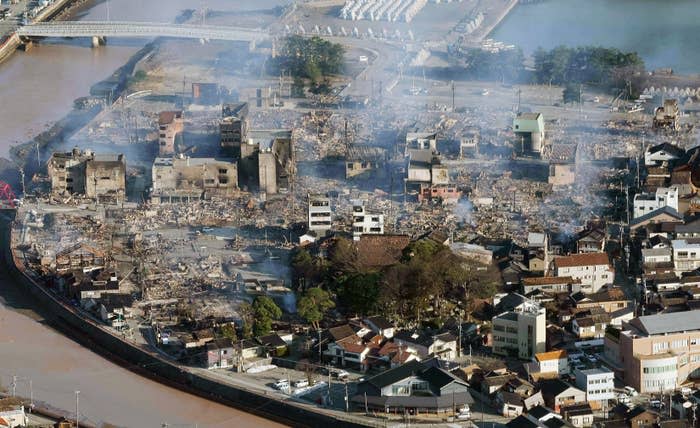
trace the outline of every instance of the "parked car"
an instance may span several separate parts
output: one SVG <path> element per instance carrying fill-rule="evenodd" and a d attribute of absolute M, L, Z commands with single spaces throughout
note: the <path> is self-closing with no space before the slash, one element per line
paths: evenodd
<path fill-rule="evenodd" d="M 340 380 L 346 380 L 349 378 L 349 374 L 347 371 L 343 370 L 339 370 L 337 371 L 333 371 L 332 373 L 332 377 L 333 377 Z"/>
<path fill-rule="evenodd" d="M 293 386 L 296 388 L 302 388 L 310 386 L 308 380 L 304 379 L 300 379 L 302 380 L 298 380 L 294 381 Z"/>
<path fill-rule="evenodd" d="M 289 389 L 289 381 L 286 379 L 281 379 L 276 382 L 275 382 L 274 386 L 276 389 L 283 390 Z"/>

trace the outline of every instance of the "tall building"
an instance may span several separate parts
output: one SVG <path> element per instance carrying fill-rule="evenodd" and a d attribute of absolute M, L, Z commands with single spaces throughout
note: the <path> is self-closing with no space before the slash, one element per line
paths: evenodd
<path fill-rule="evenodd" d="M 354 201 L 352 210 L 353 226 L 353 240 L 359 240 L 361 235 L 366 234 L 384 234 L 384 216 L 382 213 L 366 211 L 363 201 Z"/>
<path fill-rule="evenodd" d="M 249 103 L 239 103 L 237 104 L 224 104 L 222 108 L 222 120 L 220 124 L 220 145 L 225 152 L 232 157 L 237 158 L 241 158 L 241 146 L 247 140 Z"/>
<path fill-rule="evenodd" d="M 159 114 L 159 156 L 167 156 L 175 153 L 175 140 L 177 135 L 183 132 L 184 126 L 183 111 L 164 111 Z"/>
<path fill-rule="evenodd" d="M 75 147 L 71 152 L 61 153 L 53 153 L 48 162 L 48 173 L 51 184 L 52 195 L 71 194 L 76 194 L 99 200 L 106 199 L 118 201 L 125 199 L 126 177 L 126 161 L 123 154 L 96 154 L 90 150 L 82 151 Z"/>
<path fill-rule="evenodd" d="M 493 353 L 506 356 L 516 356 L 521 359 L 531 359 L 537 354 L 545 351 L 546 346 L 546 310 L 537 303 L 518 294 L 511 293 L 500 300 L 495 306 L 499 314 L 492 318 L 493 330 Z"/>
<path fill-rule="evenodd" d="M 606 334 L 605 339 L 605 356 L 616 363 L 623 374 L 625 383 L 642 392 L 653 393 L 676 389 L 690 378 L 700 378 L 700 310 L 681 312 L 665 313 L 635 318 L 628 323 L 624 323 L 619 335 Z"/>
<path fill-rule="evenodd" d="M 315 232 L 320 235 L 324 235 L 332 228 L 332 211 L 329 197 L 322 195 L 316 195 L 308 194 L 308 230 Z"/>

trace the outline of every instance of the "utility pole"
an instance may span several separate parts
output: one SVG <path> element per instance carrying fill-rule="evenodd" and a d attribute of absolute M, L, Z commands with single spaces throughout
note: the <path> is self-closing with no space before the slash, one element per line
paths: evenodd
<path fill-rule="evenodd" d="M 39 143 L 37 140 L 35 143 L 37 155 L 37 167 L 39 168 L 41 167 L 40 152 Z"/>
<path fill-rule="evenodd" d="M 14 375 L 12 377 L 12 385 L 11 383 L 12 389 L 12 397 L 15 397 L 16 395 L 17 377 L 18 376 Z"/>
<path fill-rule="evenodd" d="M 26 196 L 25 179 L 25 177 L 24 168 L 20 166 L 19 168 L 20 176 L 21 174 L 21 179 L 22 193 L 23 197 Z"/>
<path fill-rule="evenodd" d="M 461 310 L 460 313 L 460 318 L 458 326 L 458 341 L 457 356 L 461 358 L 462 340 L 462 319 Z"/>
<path fill-rule="evenodd" d="M 455 110 L 455 84 L 453 79 L 451 82 L 452 100 L 452 112 L 456 111 Z"/>
<path fill-rule="evenodd" d="M 346 380 L 345 385 L 345 409 L 346 413 L 349 412 L 349 408 L 348 391 L 348 385 Z"/>
<path fill-rule="evenodd" d="M 79 428 L 79 397 L 80 391 L 78 390 L 75 391 L 76 401 L 76 428 Z"/>
<path fill-rule="evenodd" d="M 29 379 L 30 395 L 30 411 L 33 411 L 34 406 L 33 397 L 33 384 L 31 379 Z"/>

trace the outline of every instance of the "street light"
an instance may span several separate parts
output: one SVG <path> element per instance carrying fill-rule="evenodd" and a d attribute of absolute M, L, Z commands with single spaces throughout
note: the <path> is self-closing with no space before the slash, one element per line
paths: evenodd
<path fill-rule="evenodd" d="M 75 391 L 76 401 L 76 428 L 79 428 L 79 397 L 80 391 L 78 390 Z"/>

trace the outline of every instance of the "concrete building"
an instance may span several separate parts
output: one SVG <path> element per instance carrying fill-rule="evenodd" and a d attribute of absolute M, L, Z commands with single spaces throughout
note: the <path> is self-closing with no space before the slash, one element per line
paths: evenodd
<path fill-rule="evenodd" d="M 657 107 L 654 114 L 653 121 L 653 129 L 663 129 L 675 131 L 680 130 L 680 111 L 678 105 L 678 101 L 675 99 L 665 99 L 663 106 Z"/>
<path fill-rule="evenodd" d="M 175 142 L 177 135 L 183 132 L 184 128 L 184 120 L 182 111 L 164 111 L 159 114 L 159 118 L 158 122 L 159 126 L 159 155 L 160 157 L 171 155 L 175 153 Z"/>
<path fill-rule="evenodd" d="M 672 241 L 674 269 L 677 274 L 694 270 L 700 268 L 700 241 L 696 238 L 689 238 L 691 239 L 675 240 Z"/>
<path fill-rule="evenodd" d="M 428 149 L 413 149 L 409 151 L 409 156 L 407 172 L 407 178 L 405 183 L 406 193 L 416 193 L 419 201 L 429 200 L 437 198 L 450 202 L 455 202 L 459 199 L 460 194 L 455 185 L 450 184 L 448 169 L 446 165 L 442 165 L 438 153 Z"/>
<path fill-rule="evenodd" d="M 513 129 L 516 139 L 516 149 L 523 153 L 541 153 L 545 145 L 545 127 L 543 115 L 540 113 L 518 113 L 513 121 Z"/>
<path fill-rule="evenodd" d="M 407 134 L 405 142 L 405 155 L 408 156 L 411 150 L 427 150 L 433 153 L 437 153 L 437 133 L 432 132 L 411 132 Z"/>
<path fill-rule="evenodd" d="M 624 382 L 642 393 L 656 393 L 676 389 L 688 379 L 697 379 L 700 375 L 700 310 L 668 313 L 638 317 L 628 323 L 624 323 L 618 337 L 606 335 L 605 342 L 605 355 L 609 358 L 613 358 L 623 374 Z"/>
<path fill-rule="evenodd" d="M 323 195 L 313 195 L 309 194 L 307 197 L 307 206 L 308 230 L 316 233 L 321 236 L 326 234 L 332 227 L 332 212 L 330 198 Z"/>
<path fill-rule="evenodd" d="M 681 188 L 677 184 L 670 187 L 660 187 L 656 189 L 655 193 L 639 193 L 635 195 L 633 205 L 633 218 L 637 218 L 661 208 L 667 206 L 676 210 L 676 211 L 683 212 L 687 210 L 688 204 L 681 204 Z"/>
<path fill-rule="evenodd" d="M 546 326 L 546 309 L 535 302 L 521 296 L 521 302 L 511 310 L 500 313 L 492 319 L 493 329 L 493 353 L 506 356 L 511 355 L 516 356 L 521 359 L 531 359 L 538 353 L 545 352 Z"/>
<path fill-rule="evenodd" d="M 460 138 L 460 158 L 463 159 L 466 157 L 476 157 L 479 153 L 480 131 L 478 128 L 467 128 L 463 133 L 462 138 Z"/>
<path fill-rule="evenodd" d="M 348 148 L 345 165 L 345 175 L 346 179 L 362 176 L 366 178 L 370 178 L 374 175 L 385 172 L 382 170 L 386 164 L 387 158 L 386 150 L 382 148 L 363 145 L 355 145 Z"/>
<path fill-rule="evenodd" d="M 232 159 L 202 158 L 192 158 L 181 155 L 173 158 L 156 158 L 152 167 L 151 203 L 161 203 L 182 202 L 192 200 L 207 199 L 212 196 L 231 197 L 238 193 L 238 174 L 236 162 Z"/>
<path fill-rule="evenodd" d="M 293 144 L 292 131 L 283 129 L 273 129 L 269 130 L 252 130 L 248 132 L 248 137 L 245 144 L 241 146 L 241 156 L 240 161 L 241 177 L 246 177 L 246 185 L 250 187 L 256 187 L 267 194 L 274 194 L 288 190 L 294 173 Z"/>
<path fill-rule="evenodd" d="M 608 400 L 615 398 L 614 385 L 614 372 L 608 369 L 598 367 L 598 368 L 585 369 L 581 370 L 576 369 L 574 372 L 577 387 L 586 393 L 586 400 L 597 408 L 607 404 Z"/>
<path fill-rule="evenodd" d="M 47 168 L 51 186 L 51 193 L 56 196 L 61 195 L 76 194 L 95 199 L 99 201 L 107 199 L 111 201 L 117 201 L 124 200 L 126 187 L 126 161 L 123 154 L 96 154 L 90 150 L 82 151 L 76 148 L 70 152 L 64 153 L 53 153 L 48 162 Z"/>
<path fill-rule="evenodd" d="M 555 276 L 560 277 L 565 276 L 580 280 L 582 290 L 586 292 L 597 292 L 602 286 L 612 284 L 614 277 L 614 271 L 610 264 L 606 253 L 584 253 L 567 256 L 558 257 L 554 259 L 554 272 Z"/>
<path fill-rule="evenodd" d="M 236 104 L 224 104 L 222 107 L 222 120 L 220 124 L 220 144 L 223 151 L 228 156 L 239 159 L 241 156 L 241 145 L 246 142 L 249 123 L 248 117 L 249 109 L 248 103 L 240 103 Z"/>
<path fill-rule="evenodd" d="M 359 240 L 363 234 L 384 234 L 384 215 L 381 213 L 367 211 L 363 201 L 353 201 L 352 216 L 353 222 L 352 231 L 354 240 Z"/>

